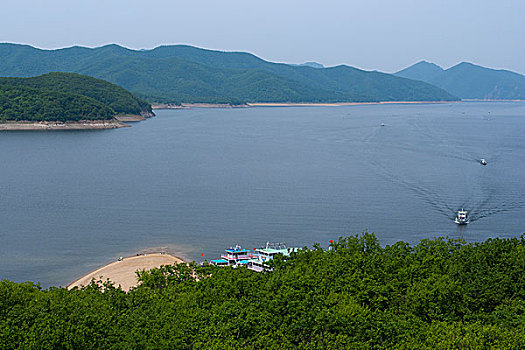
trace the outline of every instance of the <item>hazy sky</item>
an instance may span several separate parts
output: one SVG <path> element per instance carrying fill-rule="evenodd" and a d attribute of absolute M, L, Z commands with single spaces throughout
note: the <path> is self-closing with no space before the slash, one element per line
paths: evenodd
<path fill-rule="evenodd" d="M 330 0 L 319 1 L 299 0 L 187 0 L 183 1 L 171 0 L 2 0 L 0 14 L 0 42 L 24 43 L 43 48 L 56 48 L 78 45 L 93 47 L 113 42 L 131 48 L 152 48 L 159 45 L 184 43 L 206 48 L 234 51 L 248 51 L 270 61 L 297 63 L 307 61 L 315 61 L 328 65 L 346 64 L 365 69 L 393 72 L 425 58 L 446 68 L 464 60 L 495 68 L 505 68 L 525 74 L 525 0 L 442 0 L 362 0 L 358 1 Z"/>

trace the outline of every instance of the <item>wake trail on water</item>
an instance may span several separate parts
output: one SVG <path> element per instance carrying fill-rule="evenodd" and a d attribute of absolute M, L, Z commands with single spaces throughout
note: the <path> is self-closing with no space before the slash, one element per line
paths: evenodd
<path fill-rule="evenodd" d="M 362 138 L 361 142 L 366 143 L 370 143 L 374 138 L 381 130 L 383 127 L 379 126 L 375 126 L 373 130 Z"/>
<path fill-rule="evenodd" d="M 415 194 L 417 198 L 430 205 L 433 210 L 443 216 L 452 221 L 454 221 L 458 209 L 465 209 L 469 211 L 469 217 L 471 222 L 494 216 L 501 213 L 525 208 L 525 200 L 518 196 L 515 199 L 510 196 L 499 196 L 495 188 L 482 185 L 486 182 L 484 169 L 480 167 L 480 172 L 473 178 L 466 181 L 471 185 L 466 199 L 459 201 L 456 196 L 448 196 L 445 194 L 441 194 L 429 187 L 416 180 L 411 180 L 405 176 L 399 175 L 376 159 L 373 148 L 369 148 L 369 155 L 367 159 L 374 172 L 380 177 L 391 183 L 398 185 L 410 191 Z M 454 156 L 449 156 L 463 161 L 478 162 L 478 160 L 473 158 Z M 371 139 L 378 133 L 376 132 L 368 135 L 364 138 L 370 143 Z M 436 152 L 424 152 L 432 156 L 438 156 L 442 157 L 443 155 Z M 388 149 L 397 148 L 388 145 Z M 491 158 L 493 159 L 500 155 L 496 154 Z M 375 152 L 380 152 L 376 148 Z"/>
<path fill-rule="evenodd" d="M 491 217 L 501 213 L 517 210 L 523 210 L 525 207 L 525 201 L 522 199 L 514 200 L 508 196 L 502 200 L 498 200 L 495 190 L 489 190 L 485 197 L 476 197 L 467 203 L 470 207 L 470 221 L 474 222 L 478 220 Z"/>
<path fill-rule="evenodd" d="M 478 154 L 471 152 L 463 147 L 456 146 L 452 146 L 449 142 L 445 142 L 443 138 L 438 137 L 428 129 L 428 127 L 420 125 L 416 119 L 411 124 L 419 135 L 425 136 L 428 140 L 435 142 L 434 146 L 440 147 L 446 150 L 444 153 L 440 153 L 434 152 L 434 154 L 444 157 L 465 161 L 474 162 L 479 162 L 481 158 L 488 158 L 486 157 L 482 157 Z"/>
<path fill-rule="evenodd" d="M 372 161 L 370 163 L 376 171 L 377 175 L 391 183 L 398 185 L 410 191 L 415 194 L 417 198 L 430 205 L 433 210 L 443 216 L 452 221 L 455 219 L 456 214 L 458 209 L 465 209 L 469 211 L 469 216 L 471 223 L 481 219 L 488 218 L 502 213 L 525 208 L 525 200 L 520 199 L 516 200 L 511 200 L 507 196 L 503 201 L 498 199 L 496 195 L 496 190 L 492 189 L 462 201 L 458 207 L 450 202 L 459 202 L 452 197 L 446 197 L 419 183 L 397 175 L 378 162 Z"/>
<path fill-rule="evenodd" d="M 473 167 L 473 163 L 479 163 L 482 158 L 487 159 L 489 168 L 503 156 L 517 150 L 507 145 L 508 141 L 507 137 L 489 138 L 488 142 L 481 138 L 469 143 L 458 133 L 443 127 L 450 124 L 436 125 L 436 130 L 432 129 L 419 118 L 406 120 L 406 124 L 354 126 L 348 127 L 338 133 L 339 137 L 349 145 L 353 143 L 361 144 L 363 159 L 373 173 L 387 182 L 405 189 L 414 195 L 419 200 L 429 205 L 432 211 L 453 222 L 459 209 L 467 209 L 471 223 L 507 212 L 525 209 L 525 201 L 523 196 L 500 192 L 505 189 L 497 185 L 500 178 L 483 166 Z M 425 163 L 434 164 L 438 173 L 430 173 L 425 169 L 424 175 L 438 178 L 427 178 L 425 182 L 418 176 L 417 165 L 411 173 L 401 174 L 406 170 L 399 161 L 404 158 L 416 160 L 420 157 Z M 450 159 L 443 168 L 458 171 L 457 181 L 453 179 L 444 183 L 440 177 L 440 165 L 446 159 Z M 361 137 L 350 136 L 353 130 L 361 129 Z M 411 156 L 402 152 L 416 153 Z M 443 172 L 443 176 L 451 176 Z M 410 161 L 406 164 L 410 166 Z"/>

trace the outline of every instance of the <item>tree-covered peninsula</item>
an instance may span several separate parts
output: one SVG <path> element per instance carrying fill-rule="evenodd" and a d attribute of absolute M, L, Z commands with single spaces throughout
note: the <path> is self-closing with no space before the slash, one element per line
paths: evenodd
<path fill-rule="evenodd" d="M 51 288 L 46 291 L 31 283 L 0 282 L 0 348 L 79 349 L 338 349 L 521 349 L 525 343 L 525 237 L 506 239 L 490 239 L 484 242 L 471 243 L 443 238 L 422 241 L 414 246 L 401 242 L 383 247 L 373 234 L 365 234 L 343 238 L 324 249 L 318 246 L 295 253 L 287 260 L 275 259 L 273 272 L 258 273 L 242 268 L 224 268 L 181 264 L 139 273 L 142 284 L 127 293 L 107 283 L 102 285 L 94 283 L 82 289 Z"/>
<path fill-rule="evenodd" d="M 28 78 L 0 78 L 0 121 L 15 121 L 46 122 L 55 121 L 62 122 L 86 120 L 111 120 L 121 114 L 151 115 L 151 105 L 135 96 L 123 88 L 103 80 L 72 73 L 50 73 L 41 76 Z"/>

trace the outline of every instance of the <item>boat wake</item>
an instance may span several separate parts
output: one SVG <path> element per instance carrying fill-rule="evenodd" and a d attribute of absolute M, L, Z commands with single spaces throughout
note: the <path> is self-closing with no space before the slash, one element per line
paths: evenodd
<path fill-rule="evenodd" d="M 495 190 L 488 190 L 486 195 L 483 197 L 476 197 L 466 202 L 464 206 L 470 207 L 470 218 L 471 222 L 491 217 L 503 213 L 516 210 L 521 210 L 525 208 L 525 200 L 515 199 L 508 197 L 500 199 L 494 194 L 496 194 Z"/>
<path fill-rule="evenodd" d="M 472 181 L 473 186 L 470 189 L 471 194 L 465 193 L 460 193 L 452 195 L 441 194 L 427 186 L 396 174 L 384 165 L 374 160 L 370 160 L 370 164 L 378 176 L 389 182 L 402 187 L 414 193 L 418 199 L 428 204 L 437 213 L 445 217 L 453 222 L 455 218 L 458 209 L 463 208 L 469 211 L 469 218 L 471 223 L 483 219 L 495 216 L 506 212 L 525 209 L 525 200 L 518 196 L 512 196 L 498 195 L 497 190 L 493 188 L 486 188 L 479 185 L 484 183 L 483 176 L 476 181 Z M 459 200 L 459 196 L 467 197 L 467 200 Z"/>

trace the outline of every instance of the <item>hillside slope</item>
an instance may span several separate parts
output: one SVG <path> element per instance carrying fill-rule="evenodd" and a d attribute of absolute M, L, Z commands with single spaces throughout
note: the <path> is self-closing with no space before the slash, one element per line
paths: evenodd
<path fill-rule="evenodd" d="M 109 107 L 117 114 L 140 114 L 146 112 L 151 112 L 151 106 L 145 101 L 138 98 L 125 89 L 121 87 L 103 80 L 90 77 L 78 74 L 54 72 L 35 77 L 27 78 L 0 78 L 1 85 L 26 87 L 48 91 L 70 94 L 75 94 L 89 97 Z"/>
<path fill-rule="evenodd" d="M 346 66 L 326 68 L 316 68 L 267 62 L 249 53 L 212 51 L 182 45 L 162 46 L 152 50 L 135 51 L 115 45 L 110 45 L 93 49 L 78 47 L 55 50 L 42 50 L 27 46 L 12 44 L 0 44 L 0 76 L 32 76 L 53 71 L 75 72 L 103 79 L 119 85 L 144 98 L 156 102 L 200 102 L 223 103 L 264 102 L 352 102 L 405 100 L 409 101 L 422 100 L 432 101 L 457 100 L 455 96 L 426 83 L 402 78 L 383 73 L 365 71 Z"/>
<path fill-rule="evenodd" d="M 445 70 L 434 64 L 423 61 L 414 65 L 395 73 L 395 75 L 411 79 L 423 81 L 439 87 L 463 99 L 507 99 L 512 100 L 514 99 L 525 100 L 525 76 L 510 71 L 490 69 L 470 63 L 464 62 Z"/>
<path fill-rule="evenodd" d="M 137 98 L 121 87 L 95 78 L 69 73 L 52 73 L 32 78 L 0 78 L 0 120 L 5 121 L 67 121 L 90 120 L 109 120 L 120 114 L 139 114 L 147 115 L 151 113 L 151 105 Z"/>

